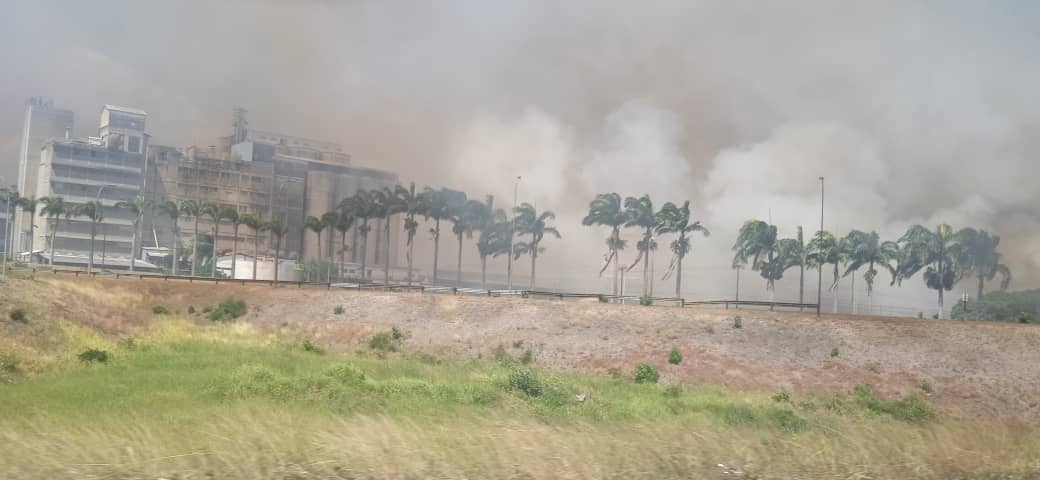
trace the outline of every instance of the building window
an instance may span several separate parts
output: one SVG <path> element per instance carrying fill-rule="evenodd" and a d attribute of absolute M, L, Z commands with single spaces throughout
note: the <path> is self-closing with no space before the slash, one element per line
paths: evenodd
<path fill-rule="evenodd" d="M 141 137 L 137 136 L 129 136 L 127 147 L 127 151 L 131 153 L 141 153 L 142 141 Z"/>

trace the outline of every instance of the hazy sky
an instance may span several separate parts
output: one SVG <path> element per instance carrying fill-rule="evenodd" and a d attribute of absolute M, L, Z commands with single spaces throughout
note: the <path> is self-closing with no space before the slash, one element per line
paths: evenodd
<path fill-rule="evenodd" d="M 692 200 L 695 215 L 713 229 L 712 238 L 695 240 L 689 275 L 691 295 L 718 295 L 730 290 L 729 251 L 736 230 L 746 218 L 770 218 L 789 236 L 798 224 L 814 231 L 818 222 L 818 175 L 827 176 L 828 228 L 843 234 L 850 228 L 875 229 L 892 240 L 914 222 L 985 227 L 1000 234 L 1019 287 L 1040 287 L 1040 194 L 1035 174 L 1040 122 L 1039 3 L 1024 1 L 847 2 L 549 1 L 175 1 L 10 1 L 0 22 L 0 174 L 13 178 L 23 104 L 29 95 L 47 96 L 77 113 L 77 135 L 92 134 L 103 103 L 123 104 L 147 109 L 155 143 L 208 145 L 229 132 L 232 107 L 247 107 L 254 127 L 342 142 L 361 165 L 390 169 L 419 184 L 446 185 L 511 201 L 513 178 L 522 174 L 521 199 L 558 211 L 565 241 L 547 243 L 545 273 L 594 279 L 606 232 L 577 225 L 582 209 L 596 192 L 650 193 L 656 202 Z M 898 306 L 932 301 L 921 288 L 879 290 L 879 300 Z M 669 255 L 661 250 L 656 261 L 663 271 Z M 448 247 L 442 263 L 451 263 L 454 247 Z"/>

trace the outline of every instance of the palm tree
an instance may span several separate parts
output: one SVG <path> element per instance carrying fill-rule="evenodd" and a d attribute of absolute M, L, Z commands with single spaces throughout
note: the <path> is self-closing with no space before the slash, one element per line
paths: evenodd
<path fill-rule="evenodd" d="M 678 234 L 678 238 L 672 241 L 670 246 L 674 255 L 664 279 L 674 271 L 676 275 L 675 297 L 681 298 L 682 268 L 683 259 L 691 250 L 690 233 L 699 232 L 706 237 L 710 235 L 710 231 L 698 221 L 690 222 L 690 214 L 689 201 L 685 201 L 681 208 L 670 202 L 664 205 L 658 214 L 658 225 L 655 232 L 659 235 L 673 233 Z"/>
<path fill-rule="evenodd" d="M 288 233 L 288 227 L 278 220 L 273 220 L 266 223 L 266 229 L 274 239 L 275 248 L 274 269 L 274 280 L 276 283 L 279 281 L 280 259 L 281 246 L 284 235 Z"/>
<path fill-rule="evenodd" d="M 174 275 L 177 275 L 176 260 L 179 234 L 178 231 L 178 221 L 181 214 L 181 205 L 172 200 L 164 200 L 158 204 L 158 210 L 161 214 L 170 218 L 172 222 L 171 237 L 171 269 Z"/>
<path fill-rule="evenodd" d="M 775 280 L 781 278 L 786 266 L 780 253 L 776 227 L 760 220 L 750 220 L 743 225 L 739 232 L 738 237 L 733 247 L 735 252 L 734 265 L 744 265 L 750 263 L 751 270 L 759 272 L 762 277 L 766 279 L 771 303 L 774 299 Z"/>
<path fill-rule="evenodd" d="M 805 288 L 804 277 L 807 260 L 807 250 L 803 234 L 803 228 L 798 225 L 795 242 L 790 243 L 790 260 L 796 262 L 795 264 L 799 267 L 800 272 L 799 281 L 799 303 L 804 304 L 804 286 Z"/>
<path fill-rule="evenodd" d="M 334 210 L 326 213 L 321 216 L 321 221 L 325 228 L 328 229 L 328 235 L 327 242 L 329 254 L 329 259 L 328 264 L 322 266 L 326 274 L 325 276 L 326 282 L 331 282 L 331 268 L 333 261 L 333 247 L 334 239 L 332 235 L 332 229 L 337 224 L 339 216 L 338 212 Z"/>
<path fill-rule="evenodd" d="M 181 211 L 185 214 L 192 217 L 194 222 L 193 235 L 192 256 L 191 269 L 190 273 L 192 277 L 197 275 L 198 256 L 199 224 L 199 220 L 207 204 L 199 200 L 186 200 L 181 205 Z"/>
<path fill-rule="evenodd" d="M 971 228 L 965 228 L 956 233 L 959 248 L 957 254 L 964 269 L 969 271 L 978 278 L 977 300 L 982 301 L 985 280 L 993 280 L 999 273 L 1001 277 L 1000 290 L 1006 290 L 1012 280 L 1011 273 L 1007 265 L 1000 262 L 1002 254 L 997 251 L 1000 241 L 1000 235 L 991 235 L 985 230 L 978 230 Z"/>
<path fill-rule="evenodd" d="M 317 238 L 317 252 L 318 264 L 320 265 L 322 256 L 321 255 L 321 234 L 327 226 L 322 220 L 323 219 L 313 216 L 307 216 L 304 223 L 305 228 L 315 233 Z M 320 277 L 320 272 L 318 272 L 318 276 Z M 306 280 L 310 281 L 310 277 Z"/>
<path fill-rule="evenodd" d="M 456 275 L 456 287 L 461 286 L 462 274 L 462 263 L 463 237 L 471 238 L 474 230 L 473 225 L 473 210 L 475 205 L 479 207 L 480 203 L 474 200 L 467 200 L 461 203 L 452 202 L 450 206 L 450 219 L 453 223 L 452 232 L 457 237 L 458 241 L 457 270 Z"/>
<path fill-rule="evenodd" d="M 224 209 L 218 204 L 208 203 L 203 206 L 202 214 L 207 216 L 213 221 L 213 240 L 211 264 L 211 278 L 216 278 L 217 269 L 216 266 L 216 261 L 219 254 L 218 246 L 219 242 L 218 238 L 220 221 L 223 219 Z"/>
<path fill-rule="evenodd" d="M 383 189 L 375 192 L 376 203 L 378 206 L 377 210 L 382 218 L 384 230 L 383 235 L 385 240 L 384 251 L 384 284 L 389 285 L 390 255 L 390 220 L 391 216 L 404 211 L 404 207 L 395 193 L 395 190 L 385 186 Z"/>
<path fill-rule="evenodd" d="M 242 223 L 241 216 L 236 208 L 227 206 L 222 208 L 222 217 L 232 223 L 233 228 L 233 243 L 231 267 L 231 277 L 232 279 L 236 278 L 237 254 L 238 252 L 237 247 L 239 236 L 239 230 Z"/>
<path fill-rule="evenodd" d="M 125 208 L 129 210 L 133 217 L 132 221 L 133 231 L 132 236 L 130 270 L 131 272 L 135 271 L 135 267 L 138 248 L 139 228 L 141 222 L 147 209 L 151 206 L 152 202 L 139 195 L 119 202 L 115 204 L 115 208 Z"/>
<path fill-rule="evenodd" d="M 821 231 L 808 243 L 806 250 L 806 263 L 808 267 L 822 269 L 825 264 L 833 264 L 833 281 L 829 289 L 833 293 L 840 280 L 840 266 L 846 262 L 846 250 L 842 240 L 837 239 L 833 234 L 825 231 Z M 833 313 L 837 313 L 838 305 L 838 299 L 837 295 L 832 293 L 833 301 Z"/>
<path fill-rule="evenodd" d="M 445 189 L 435 190 L 427 186 L 423 193 L 424 217 L 428 220 L 432 218 L 436 224 L 430 231 L 434 244 L 434 253 L 432 277 L 432 284 L 436 285 L 438 272 L 440 229 L 440 222 L 444 219 L 452 219 L 453 205 L 456 203 L 461 204 L 465 203 L 466 198 L 464 193 Z"/>
<path fill-rule="evenodd" d="M 555 220 L 555 212 L 549 211 L 537 212 L 534 206 L 528 203 L 522 203 L 515 211 L 515 218 L 518 236 L 531 235 L 530 241 L 517 242 L 514 248 L 514 254 L 516 259 L 525 254 L 531 255 L 531 272 L 529 289 L 534 289 L 537 257 L 544 249 L 539 245 L 547 233 L 559 239 L 561 235 L 556 228 L 548 225 L 551 221 Z"/>
<path fill-rule="evenodd" d="M 899 257 L 899 245 L 890 241 L 881 242 L 877 232 L 868 233 L 854 229 L 846 236 L 844 243 L 845 253 L 848 263 L 844 276 L 853 274 L 864 265 L 868 267 L 863 277 L 867 285 L 868 307 L 868 315 L 872 310 L 872 293 L 874 280 L 878 272 L 875 267 L 880 266 L 891 272 L 893 283 L 896 279 L 896 270 L 893 264 Z"/>
<path fill-rule="evenodd" d="M 627 197 L 624 202 L 625 212 L 628 217 L 624 227 L 635 227 L 643 229 L 643 236 L 637 243 L 638 256 L 635 260 L 626 270 L 631 271 L 642 259 L 643 263 L 643 276 L 642 280 L 643 296 L 649 296 L 649 285 L 652 281 L 649 275 L 649 262 L 650 252 L 657 246 L 652 234 L 659 225 L 658 217 L 654 211 L 652 201 L 649 196 L 644 194 L 641 198 Z"/>
<path fill-rule="evenodd" d="M 4 199 L 5 208 L 5 212 L 7 216 L 4 235 L 5 239 L 4 252 L 5 258 L 13 258 L 11 252 L 13 248 L 13 238 L 12 207 L 16 208 L 18 199 L 21 198 L 18 192 L 12 188 L 2 187 L 0 190 L 0 198 Z"/>
<path fill-rule="evenodd" d="M 341 235 L 341 242 L 339 266 L 339 276 L 342 276 L 342 270 L 345 259 L 345 253 L 348 249 L 346 238 L 346 234 L 353 226 L 355 219 L 352 213 L 348 210 L 340 209 L 337 215 L 334 227 Z"/>
<path fill-rule="evenodd" d="M 360 219 L 361 223 L 357 227 L 357 231 L 361 236 L 362 245 L 360 254 L 361 258 L 361 282 L 367 281 L 367 238 L 371 228 L 368 222 L 371 218 L 379 216 L 378 210 L 378 206 L 375 202 L 372 192 L 360 190 L 354 196 L 346 198 L 340 203 L 339 208 L 341 212 L 356 219 Z"/>
<path fill-rule="evenodd" d="M 35 224 L 35 219 L 37 207 L 39 202 L 35 197 L 22 197 L 17 200 L 16 204 L 25 212 L 29 213 L 29 246 L 28 250 L 30 255 L 30 264 L 32 261 L 32 257 L 34 244 Z"/>
<path fill-rule="evenodd" d="M 917 272 L 924 268 L 924 278 L 926 286 L 938 291 L 938 317 L 943 318 L 943 291 L 949 291 L 964 276 L 965 270 L 958 262 L 957 253 L 960 248 L 957 243 L 958 239 L 951 226 L 944 224 L 939 224 L 934 231 L 920 225 L 913 225 L 898 241 L 900 252 L 895 283 L 910 278 Z"/>
<path fill-rule="evenodd" d="M 102 202 L 95 200 L 83 204 L 77 205 L 74 210 L 76 216 L 85 216 L 91 220 L 90 249 L 88 260 L 88 273 L 92 272 L 95 249 L 95 241 L 97 230 L 97 226 L 104 218 L 104 208 Z"/>
<path fill-rule="evenodd" d="M 44 205 L 40 213 L 48 218 L 52 221 L 49 244 L 50 243 L 49 264 L 54 266 L 55 240 L 62 216 L 68 217 L 72 205 L 67 204 L 62 197 L 42 197 L 40 200 Z"/>
<path fill-rule="evenodd" d="M 477 243 L 478 253 L 481 260 L 481 288 L 486 290 L 486 265 L 488 256 L 497 256 L 503 253 L 509 253 L 508 239 L 506 236 L 511 225 L 505 221 L 507 217 L 503 209 L 494 209 L 494 199 L 493 195 L 487 195 L 485 203 L 474 200 L 469 201 L 469 224 L 472 229 L 480 232 Z"/>
<path fill-rule="evenodd" d="M 253 263 L 252 270 L 252 279 L 256 281 L 257 271 L 257 258 L 259 254 L 259 247 L 260 235 L 263 230 L 266 229 L 266 223 L 259 214 L 252 213 L 246 213 L 239 216 L 238 222 L 252 230 L 254 237 Z"/>
<path fill-rule="evenodd" d="M 607 226 L 611 228 L 611 235 L 607 238 L 608 253 L 605 257 L 606 262 L 601 270 L 600 275 L 607 269 L 612 261 L 614 262 L 613 295 L 618 295 L 618 280 L 620 268 L 618 264 L 618 252 L 625 248 L 625 241 L 620 238 L 620 228 L 628 221 L 628 217 L 623 209 L 620 195 L 616 193 L 598 194 L 590 204 L 587 216 L 583 218 L 582 224 L 586 226 Z"/>
<path fill-rule="evenodd" d="M 397 202 L 405 216 L 404 227 L 406 234 L 406 243 L 407 249 L 406 254 L 408 266 L 407 277 L 407 283 L 410 287 L 412 283 L 413 267 L 413 256 L 414 238 L 416 234 L 418 223 L 415 219 L 417 215 L 421 215 L 425 213 L 426 209 L 426 198 L 424 193 L 417 193 L 414 182 L 413 181 L 407 189 L 401 186 L 397 186 L 395 190 L 395 194 L 397 198 Z"/>

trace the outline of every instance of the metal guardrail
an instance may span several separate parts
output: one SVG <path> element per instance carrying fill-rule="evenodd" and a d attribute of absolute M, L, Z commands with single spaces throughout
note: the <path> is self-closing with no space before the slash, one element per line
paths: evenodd
<path fill-rule="evenodd" d="M 334 288 L 363 291 L 367 290 L 397 292 L 407 291 L 425 293 L 498 297 L 543 297 L 561 299 L 596 299 L 609 303 L 619 303 L 623 304 L 641 301 L 642 297 L 636 296 L 613 295 L 590 293 L 569 293 L 533 290 L 495 290 L 459 287 L 397 284 L 334 282 L 311 282 L 291 280 L 260 280 L 168 275 L 150 273 L 94 271 L 89 273 L 84 270 L 72 269 L 55 269 L 32 267 L 32 274 L 48 272 L 55 274 L 96 277 L 151 279 L 211 283 L 216 284 L 227 283 L 243 285 L 294 286 L 298 288 L 309 287 L 318 287 L 330 290 Z M 724 305 L 726 309 L 742 306 L 753 306 L 779 308 L 815 309 L 817 305 L 813 303 L 780 302 L 737 300 L 688 301 L 682 298 L 668 297 L 650 297 L 652 305 L 667 304 L 678 307 L 705 305 Z"/>

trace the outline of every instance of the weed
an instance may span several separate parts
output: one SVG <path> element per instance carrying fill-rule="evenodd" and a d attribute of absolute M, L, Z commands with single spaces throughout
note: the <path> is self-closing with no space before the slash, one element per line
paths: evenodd
<path fill-rule="evenodd" d="M 650 306 L 654 303 L 652 299 L 649 295 L 645 295 L 640 297 L 639 301 L 640 305 L 645 306 Z"/>
<path fill-rule="evenodd" d="M 245 314 L 247 310 L 245 300 L 230 298 L 222 302 L 215 308 L 208 311 L 208 318 L 212 321 L 228 321 L 233 320 Z"/>
<path fill-rule="evenodd" d="M 382 351 L 390 351 L 392 352 L 397 351 L 397 342 L 393 339 L 391 334 L 387 333 L 379 333 L 370 338 L 369 345 L 370 349 Z"/>
<path fill-rule="evenodd" d="M 519 349 L 523 347 L 524 341 L 522 340 L 517 340 L 512 343 L 513 348 L 515 349 Z"/>
<path fill-rule="evenodd" d="M 742 317 L 739 315 L 737 315 L 733 317 L 733 328 L 736 329 L 741 329 L 742 327 Z"/>
<path fill-rule="evenodd" d="M 935 314 L 933 314 L 932 318 L 935 319 L 939 319 L 939 314 L 937 313 Z"/>
<path fill-rule="evenodd" d="M 1021 313 L 1018 318 L 1018 323 L 1025 324 L 1033 323 L 1032 322 L 1031 317 L 1029 314 L 1025 313 Z"/>
<path fill-rule="evenodd" d="M 925 318 L 924 317 L 924 313 L 923 312 L 919 312 L 918 314 L 918 318 L 921 319 Z"/>
<path fill-rule="evenodd" d="M 107 351 L 90 348 L 77 355 L 77 358 L 81 361 L 85 363 L 97 362 L 98 363 L 107 363 L 109 356 Z"/>
<path fill-rule="evenodd" d="M 532 349 L 526 349 L 520 359 L 520 363 L 524 365 L 530 365 L 534 360 L 534 355 Z"/>
<path fill-rule="evenodd" d="M 391 336 L 392 340 L 396 341 L 400 341 L 404 339 L 404 334 L 396 327 L 392 327 L 391 332 Z"/>
<path fill-rule="evenodd" d="M 838 357 L 840 354 L 839 348 L 837 347 L 833 347 L 830 353 L 831 358 L 832 357 Z"/>
<path fill-rule="evenodd" d="M 918 388 L 922 390 L 924 392 L 928 394 L 930 394 L 934 392 L 932 385 L 927 381 L 922 381 L 918 384 Z"/>
<path fill-rule="evenodd" d="M 207 314 L 213 311 L 213 307 L 208 305 L 204 307 L 203 306 L 202 312 L 203 314 Z"/>
<path fill-rule="evenodd" d="M 683 392 L 682 387 L 675 385 L 667 386 L 663 392 L 663 396 L 670 398 L 676 398 L 680 397 Z"/>
<path fill-rule="evenodd" d="M 324 350 L 313 343 L 309 339 L 305 339 L 302 345 L 304 350 L 305 351 L 313 353 L 320 355 L 324 354 L 326 352 Z"/>
<path fill-rule="evenodd" d="M 424 353 L 420 353 L 415 356 L 416 360 L 423 364 L 430 365 L 437 365 L 441 364 L 441 360 L 435 356 L 430 354 Z"/>
<path fill-rule="evenodd" d="M 783 409 L 769 409 L 766 414 L 767 420 L 782 430 L 789 432 L 798 432 L 806 430 L 809 426 L 808 421 L 801 417 L 791 410 Z"/>
<path fill-rule="evenodd" d="M 493 356 L 494 360 L 498 363 L 506 366 L 510 365 L 515 361 L 512 357 L 505 349 L 500 343 L 493 351 Z"/>
<path fill-rule="evenodd" d="M 910 395 L 898 400 L 884 400 L 878 398 L 870 385 L 860 385 L 855 387 L 854 392 L 856 403 L 874 413 L 890 415 L 896 419 L 912 423 L 919 423 L 934 418 L 935 414 L 931 407 L 922 399 L 915 395 Z"/>
<path fill-rule="evenodd" d="M 790 394 L 785 391 L 781 391 L 771 397 L 774 402 L 781 403 L 789 403 L 791 400 Z"/>
<path fill-rule="evenodd" d="M 637 383 L 658 383 L 659 375 L 657 368 L 648 364 L 643 363 L 636 366 L 634 372 L 634 381 Z"/>
<path fill-rule="evenodd" d="M 341 305 L 337 305 L 334 309 L 333 313 L 336 315 L 340 315 L 344 313 L 345 311 L 343 306 Z"/>
<path fill-rule="evenodd" d="M 338 363 L 326 367 L 322 372 L 322 374 L 345 384 L 360 384 L 364 382 L 366 378 L 364 371 L 357 366 L 347 363 Z"/>
<path fill-rule="evenodd" d="M 542 395 L 543 391 L 543 387 L 541 382 L 535 372 L 525 369 L 520 370 L 515 370 L 510 373 L 508 378 L 509 388 L 512 390 L 519 391 L 531 397 L 537 397 Z"/>
<path fill-rule="evenodd" d="M 11 321 L 22 323 L 28 323 L 27 316 L 25 310 L 21 308 L 15 308 L 9 312 L 9 317 Z"/>
<path fill-rule="evenodd" d="M 166 307 L 163 305 L 157 305 L 152 307 L 152 313 L 158 315 L 166 315 L 170 314 L 170 310 Z"/>
<path fill-rule="evenodd" d="M 197 312 L 196 311 L 195 307 L 190 305 L 187 310 L 187 312 L 189 315 L 193 315 Z"/>
<path fill-rule="evenodd" d="M 669 353 L 668 358 L 668 363 L 675 365 L 681 364 L 683 360 L 683 356 L 679 349 L 674 346 Z"/>
<path fill-rule="evenodd" d="M 19 361 L 16 357 L 8 355 L 0 355 L 0 372 L 7 373 L 15 373 L 18 369 L 18 365 Z"/>
<path fill-rule="evenodd" d="M 604 295 L 599 295 L 597 298 L 600 303 L 607 303 L 609 302 L 608 298 Z"/>
<path fill-rule="evenodd" d="M 607 369 L 607 374 L 613 379 L 618 380 L 623 378 L 624 376 L 620 368 L 615 367 L 611 367 Z"/>
<path fill-rule="evenodd" d="M 797 404 L 798 408 L 804 411 L 811 412 L 815 412 L 817 407 L 812 401 L 802 401 Z"/>
<path fill-rule="evenodd" d="M 119 346 L 127 350 L 134 350 L 137 346 L 134 337 L 129 336 L 119 341 Z"/>

